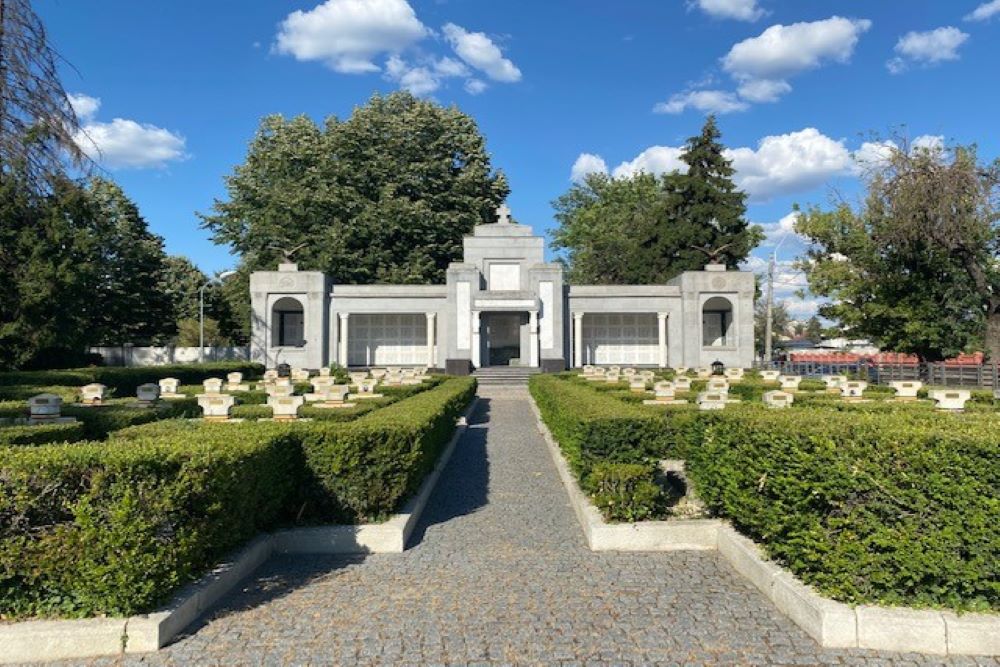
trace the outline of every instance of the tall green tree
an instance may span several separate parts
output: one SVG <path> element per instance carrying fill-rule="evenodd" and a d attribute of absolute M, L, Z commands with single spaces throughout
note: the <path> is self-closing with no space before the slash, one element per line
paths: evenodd
<path fill-rule="evenodd" d="M 805 337 L 814 343 L 822 341 L 824 333 L 822 324 L 818 317 L 814 315 L 805 323 Z"/>
<path fill-rule="evenodd" d="M 892 350 L 912 353 L 931 362 L 982 346 L 992 359 L 1000 359 L 1000 269 L 997 262 L 1000 180 L 1000 163 L 981 164 L 973 147 L 909 149 L 905 146 L 892 150 L 885 161 L 871 169 L 866 178 L 866 198 L 856 210 L 844 203 L 829 211 L 811 209 L 797 222 L 796 229 L 812 243 L 801 263 L 813 293 L 832 298 L 821 310 L 822 315 L 841 322 L 852 336 L 867 337 Z"/>
<path fill-rule="evenodd" d="M 710 115 L 699 134 L 689 139 L 681 156 L 687 167 L 684 173 L 676 171 L 657 177 L 645 174 L 624 178 L 613 178 L 600 174 L 588 176 L 553 203 L 559 225 L 553 233 L 553 247 L 562 251 L 572 279 L 577 282 L 607 284 L 644 283 L 662 283 L 687 270 L 699 270 L 711 259 L 735 268 L 763 239 L 762 230 L 746 221 L 746 196 L 733 182 L 734 170 L 725 155 L 720 133 L 714 119 Z"/>
<path fill-rule="evenodd" d="M 212 213 L 201 216 L 216 242 L 231 245 L 242 257 L 242 272 L 273 268 L 287 249 L 299 248 L 294 258 L 304 269 L 323 270 L 339 282 L 360 284 L 382 282 L 418 283 L 443 282 L 447 264 L 461 257 L 462 239 L 475 225 L 495 221 L 495 210 L 510 191 L 503 175 L 493 169 L 483 138 L 472 118 L 453 107 L 447 108 L 400 91 L 386 96 L 376 95 L 344 121 L 331 116 L 321 128 L 304 115 L 290 120 L 275 115 L 264 119 L 245 160 L 226 180 L 228 200 L 215 202 Z"/>
<path fill-rule="evenodd" d="M 106 344 L 150 344 L 163 342 L 172 334 L 176 321 L 172 304 L 163 284 L 166 268 L 166 256 L 162 237 L 152 233 L 137 207 L 116 183 L 96 177 L 88 185 L 88 194 L 93 210 L 96 255 L 94 261 L 100 277 L 93 294 L 89 314 L 92 340 Z"/>

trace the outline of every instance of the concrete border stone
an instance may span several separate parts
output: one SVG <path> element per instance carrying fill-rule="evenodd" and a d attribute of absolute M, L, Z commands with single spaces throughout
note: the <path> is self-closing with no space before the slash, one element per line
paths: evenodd
<path fill-rule="evenodd" d="M 858 627 L 858 647 L 892 651 L 916 652 L 943 655 L 948 653 L 947 631 L 944 619 L 939 611 L 911 609 L 896 607 L 891 608 L 863 605 L 856 607 Z"/>
<path fill-rule="evenodd" d="M 125 618 L 102 618 L 59 620 L 34 620 L 0 625 L 0 664 L 80 658 L 153 651 L 163 647 L 275 553 L 306 554 L 402 553 L 444 468 L 447 464 L 479 400 L 474 398 L 458 421 L 452 437 L 439 457 L 434 469 L 424 480 L 417 494 L 408 500 L 401 511 L 382 524 L 322 526 L 292 529 L 257 536 L 196 582 L 183 587 L 166 606 L 153 613 Z"/>

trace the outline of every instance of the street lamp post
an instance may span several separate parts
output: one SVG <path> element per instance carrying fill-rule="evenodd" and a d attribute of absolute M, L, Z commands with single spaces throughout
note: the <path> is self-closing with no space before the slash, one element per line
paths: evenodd
<path fill-rule="evenodd" d="M 199 292 L 199 331 L 200 335 L 199 340 L 199 352 L 198 359 L 199 363 L 204 363 L 204 349 L 205 345 L 204 334 L 204 297 L 205 289 L 213 284 L 219 283 L 237 272 L 230 270 L 219 273 L 215 278 L 211 279 L 200 287 Z"/>

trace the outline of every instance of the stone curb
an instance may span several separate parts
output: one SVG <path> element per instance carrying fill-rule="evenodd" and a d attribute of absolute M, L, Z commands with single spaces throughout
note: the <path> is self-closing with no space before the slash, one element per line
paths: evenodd
<path fill-rule="evenodd" d="M 532 396 L 529 402 L 591 551 L 659 551 L 689 549 L 717 549 L 736 571 L 756 587 L 784 614 L 824 648 L 855 648 L 942 655 L 1000 656 L 1000 615 L 971 613 L 959 615 L 945 611 L 863 605 L 855 607 L 823 597 L 782 567 L 767 558 L 756 543 L 739 533 L 724 521 L 703 520 L 652 521 L 633 524 L 608 524 L 580 488 L 561 451 L 543 420 Z M 665 530 L 665 523 L 677 526 L 674 530 Z"/>
<path fill-rule="evenodd" d="M 163 647 L 274 554 L 327 554 L 398 553 L 402 552 L 460 438 L 467 428 L 468 420 L 479 401 L 475 396 L 463 415 L 458 419 L 454 434 L 416 494 L 407 501 L 402 510 L 383 523 L 354 526 L 335 525 L 292 529 L 257 536 L 199 580 L 182 588 L 166 606 L 156 612 L 124 618 L 100 618 L 65 620 L 35 620 L 0 625 L 0 664 L 81 658 L 153 651 Z"/>

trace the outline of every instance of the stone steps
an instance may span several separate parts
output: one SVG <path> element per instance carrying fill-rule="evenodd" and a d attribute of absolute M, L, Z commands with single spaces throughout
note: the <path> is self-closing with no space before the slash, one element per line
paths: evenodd
<path fill-rule="evenodd" d="M 540 368 L 510 366 L 512 367 L 486 367 L 477 369 L 472 373 L 481 386 L 527 386 L 530 377 L 540 372 Z"/>

